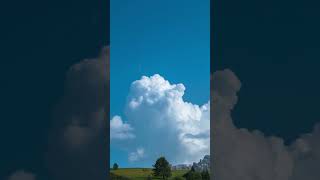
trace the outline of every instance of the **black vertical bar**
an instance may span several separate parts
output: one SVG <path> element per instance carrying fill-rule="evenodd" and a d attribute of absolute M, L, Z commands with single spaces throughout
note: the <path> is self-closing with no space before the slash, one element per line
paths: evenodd
<path fill-rule="evenodd" d="M 110 166 L 109 161 L 110 163 L 110 125 L 109 121 L 110 113 L 110 0 L 105 0 L 108 2 L 106 3 L 107 9 L 106 7 L 107 13 L 107 21 L 106 23 L 108 27 L 107 30 L 108 42 L 106 61 L 107 61 L 106 65 L 107 77 L 107 81 L 106 94 L 107 92 L 106 99 L 106 107 L 105 105 L 106 118 L 105 118 L 107 122 L 106 125 L 106 142 L 105 140 L 106 146 L 106 163 L 105 161 L 106 167 L 106 179 L 109 180 L 110 178 L 109 172 Z"/>

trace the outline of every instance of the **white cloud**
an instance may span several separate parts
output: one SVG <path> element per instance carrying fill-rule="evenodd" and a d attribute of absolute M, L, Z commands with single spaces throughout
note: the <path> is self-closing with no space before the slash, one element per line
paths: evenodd
<path fill-rule="evenodd" d="M 114 116 L 110 122 L 110 138 L 113 139 L 118 139 L 122 140 L 127 139 L 131 139 L 135 138 L 135 135 L 132 133 L 133 129 L 129 124 L 123 122 L 120 116 Z"/>
<path fill-rule="evenodd" d="M 136 148 L 138 149 L 134 152 L 132 152 L 129 154 L 129 158 L 128 158 L 130 162 L 134 162 L 139 160 L 143 158 L 144 158 L 145 155 L 144 150 L 143 148 Z"/>
<path fill-rule="evenodd" d="M 136 139 L 135 144 L 130 147 L 134 149 L 142 145 L 149 158 L 144 158 L 143 161 L 152 164 L 156 157 L 164 156 L 172 163 L 191 163 L 197 161 L 205 155 L 210 153 L 210 133 L 209 102 L 201 106 L 183 100 L 183 96 L 186 88 L 183 84 L 171 84 L 160 75 L 156 74 L 150 77 L 143 76 L 140 80 L 134 81 L 131 85 L 125 112 L 126 118 L 128 122 L 135 130 Z"/>
<path fill-rule="evenodd" d="M 10 176 L 9 175 L 8 180 L 35 180 L 36 178 L 36 177 L 33 173 L 27 172 L 24 171 L 24 170 L 20 170 L 15 172 Z"/>

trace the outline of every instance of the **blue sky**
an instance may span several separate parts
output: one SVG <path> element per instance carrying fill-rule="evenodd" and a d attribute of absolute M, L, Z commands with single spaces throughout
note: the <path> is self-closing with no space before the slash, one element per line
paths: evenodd
<path fill-rule="evenodd" d="M 209 91 L 210 45 L 210 21 L 209 0 L 200 1 L 186 0 L 141 0 L 137 1 L 125 0 L 111 0 L 110 38 L 111 56 L 110 69 L 111 83 L 110 87 L 111 93 L 111 118 L 115 115 L 123 116 L 130 85 L 135 80 L 140 79 L 142 75 L 148 76 L 159 74 L 172 84 L 183 83 L 186 88 L 184 99 L 186 101 L 201 105 L 209 101 Z M 122 167 L 129 166 L 128 161 L 128 152 L 119 149 L 111 144 L 111 163 L 118 162 Z M 151 166 L 148 162 L 135 163 L 134 166 Z"/>

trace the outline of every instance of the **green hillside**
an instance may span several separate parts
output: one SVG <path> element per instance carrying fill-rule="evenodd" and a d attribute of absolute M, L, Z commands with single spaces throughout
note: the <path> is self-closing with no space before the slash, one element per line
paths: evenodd
<path fill-rule="evenodd" d="M 114 170 L 110 170 L 110 173 L 114 175 L 111 176 L 111 179 L 118 180 L 124 179 L 137 180 L 145 180 L 149 177 L 151 177 L 151 179 L 160 179 L 162 178 L 154 177 L 153 177 L 152 173 L 152 169 L 140 168 L 119 168 L 121 169 Z M 187 174 L 187 170 L 173 170 L 172 172 L 172 176 L 168 180 L 173 179 L 176 177 L 182 177 L 186 172 Z"/>

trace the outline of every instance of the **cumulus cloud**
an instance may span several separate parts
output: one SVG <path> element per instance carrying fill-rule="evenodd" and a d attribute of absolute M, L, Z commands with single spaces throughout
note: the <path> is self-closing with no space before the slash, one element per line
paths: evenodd
<path fill-rule="evenodd" d="M 132 131 L 133 131 L 133 128 L 128 124 L 123 122 L 120 116 L 115 116 L 111 119 L 110 124 L 110 136 L 111 140 L 114 139 L 124 140 L 125 139 L 131 139 L 135 138 L 135 136 Z"/>
<path fill-rule="evenodd" d="M 212 115 L 212 130 L 213 134 L 212 138 L 213 172 L 215 179 L 230 180 L 228 179 L 247 180 L 299 180 L 297 179 L 311 180 L 320 179 L 320 174 L 317 168 L 320 163 L 320 131 L 317 125 L 313 132 L 302 136 L 289 146 L 286 146 L 283 139 L 276 137 L 267 137 L 261 132 L 257 130 L 251 132 L 246 129 L 240 129 L 235 126 L 231 116 L 231 112 L 238 100 L 237 93 L 241 87 L 241 83 L 234 73 L 228 70 L 218 71 L 213 74 L 212 79 L 213 84 L 212 89 L 213 92 L 211 113 Z"/>
<path fill-rule="evenodd" d="M 54 113 L 54 123 L 50 135 L 47 159 L 50 176 L 54 179 L 64 180 L 75 179 L 79 180 L 96 179 L 106 179 L 106 163 L 108 148 L 108 141 L 106 112 L 109 108 L 109 100 L 107 99 L 109 92 L 109 71 L 108 67 L 109 59 L 109 47 L 103 48 L 98 57 L 86 59 L 72 66 L 67 73 L 65 85 L 65 92 Z"/>
<path fill-rule="evenodd" d="M 128 158 L 130 162 L 134 162 L 139 160 L 143 158 L 145 154 L 144 153 L 144 149 L 142 148 L 138 148 L 135 152 L 131 152 L 129 155 L 129 158 Z"/>
<path fill-rule="evenodd" d="M 136 158 L 138 153 L 130 153 L 128 158 L 132 160 L 147 162 L 151 165 L 156 157 L 165 156 L 172 163 L 191 163 L 197 161 L 205 155 L 209 154 L 210 148 L 210 131 L 209 102 L 201 106 L 184 101 L 183 97 L 186 87 L 182 84 L 172 84 L 158 74 L 149 77 L 145 76 L 138 80 L 134 81 L 131 85 L 125 110 L 125 116 L 128 122 L 135 130 L 135 139 L 133 145 L 129 148 L 134 149 L 138 147 L 143 147 L 148 156 L 142 159 Z"/>
<path fill-rule="evenodd" d="M 20 170 L 13 173 L 13 174 L 9 176 L 7 180 L 35 180 L 36 178 L 36 177 L 33 173 L 27 172 L 23 170 Z"/>

